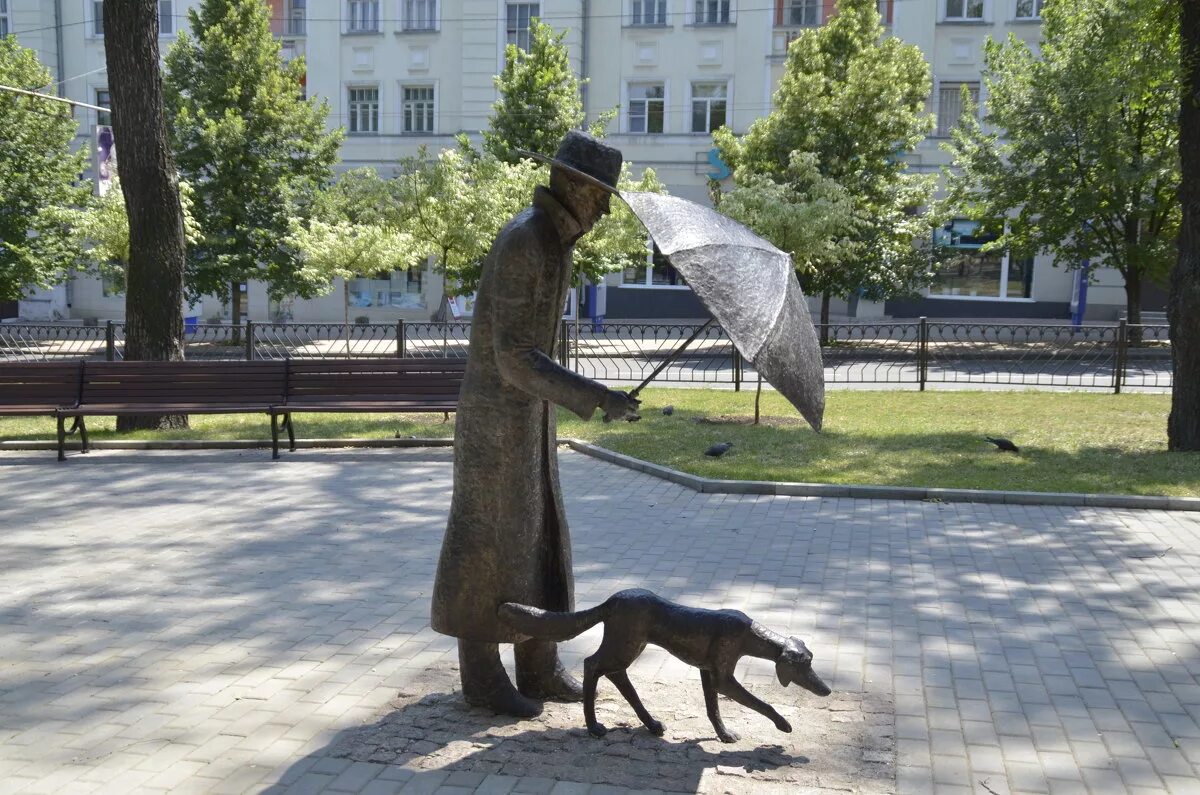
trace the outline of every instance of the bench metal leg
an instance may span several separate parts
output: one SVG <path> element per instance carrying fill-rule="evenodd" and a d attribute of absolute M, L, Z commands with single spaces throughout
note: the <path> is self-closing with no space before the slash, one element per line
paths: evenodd
<path fill-rule="evenodd" d="M 271 423 L 272 445 L 272 457 L 274 461 L 280 459 L 279 448 L 279 438 L 278 415 L 274 413 L 270 413 Z"/>
<path fill-rule="evenodd" d="M 65 438 L 66 434 L 65 427 L 65 416 L 60 414 L 56 416 L 57 421 L 58 461 L 65 461 Z"/>
<path fill-rule="evenodd" d="M 284 421 L 288 436 L 289 442 L 289 450 L 293 452 L 296 451 L 296 442 L 292 415 L 289 413 L 284 416 Z"/>

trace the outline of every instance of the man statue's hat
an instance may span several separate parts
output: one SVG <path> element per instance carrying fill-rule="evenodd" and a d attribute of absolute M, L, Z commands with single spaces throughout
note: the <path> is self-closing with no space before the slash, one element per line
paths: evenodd
<path fill-rule="evenodd" d="M 594 137 L 584 132 L 572 130 L 566 135 L 553 159 L 531 151 L 516 149 L 519 154 L 567 171 L 570 175 L 616 195 L 623 159 L 620 151 L 603 143 Z"/>

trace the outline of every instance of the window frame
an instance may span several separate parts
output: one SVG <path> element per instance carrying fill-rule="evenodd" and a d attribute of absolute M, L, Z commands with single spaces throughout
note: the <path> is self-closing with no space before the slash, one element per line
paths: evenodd
<path fill-rule="evenodd" d="M 982 85 L 980 80 L 939 80 L 937 86 L 936 126 L 931 137 L 944 139 L 952 137 L 952 132 L 959 127 L 965 110 L 960 106 L 958 115 L 952 124 L 943 128 L 943 115 L 944 97 L 947 91 L 953 90 L 956 97 L 961 96 L 962 86 L 974 86 L 971 90 L 977 113 L 982 108 Z M 978 114 L 974 118 L 978 119 Z"/>
<path fill-rule="evenodd" d="M 695 26 L 723 26 L 736 24 L 735 10 L 733 0 L 686 0 L 691 18 L 691 24 Z M 714 10 L 713 19 L 708 13 L 710 9 Z"/>
<path fill-rule="evenodd" d="M 377 34 L 382 32 L 381 21 L 381 0 L 346 0 L 344 7 L 345 17 L 344 32 L 348 34 Z M 360 24 L 362 20 L 366 20 L 366 16 L 359 17 L 356 13 L 356 9 L 371 9 L 374 17 L 368 21 L 373 22 L 373 27 L 367 27 Z"/>
<path fill-rule="evenodd" d="M 668 11 L 668 0 L 629 0 L 629 25 L 635 27 L 665 27 L 668 23 L 669 16 Z M 651 9 L 651 13 L 655 21 L 646 21 L 647 13 L 647 8 Z"/>
<path fill-rule="evenodd" d="M 1021 21 L 1040 21 L 1042 18 L 1042 12 L 1045 4 L 1045 0 L 1027 0 L 1032 6 L 1032 14 L 1028 15 L 1019 14 L 1021 5 L 1024 0 L 1015 0 L 1014 7 L 1014 14 L 1013 19 Z"/>
<path fill-rule="evenodd" d="M 942 0 L 941 7 L 943 14 L 942 21 L 957 22 L 966 22 L 975 23 L 987 21 L 987 0 Z M 961 3 L 961 15 L 955 15 L 950 14 L 950 3 Z M 970 10 L 971 3 L 978 3 L 979 12 L 979 16 L 971 16 L 966 13 Z"/>
<path fill-rule="evenodd" d="M 400 29 L 407 33 L 414 33 L 437 32 L 440 28 L 440 20 L 439 13 L 442 8 L 442 3 L 438 0 L 399 0 L 400 8 Z M 428 24 L 422 25 L 413 24 L 415 15 L 412 11 L 419 6 L 424 7 L 428 12 Z M 425 19 L 425 14 L 420 17 Z"/>
<path fill-rule="evenodd" d="M 109 112 L 94 111 L 96 119 L 96 126 L 112 126 L 111 112 L 111 93 L 110 89 L 103 87 L 96 87 L 92 89 L 96 107 L 106 107 L 110 108 Z M 106 100 L 101 97 L 102 94 L 107 96 Z M 105 116 L 108 120 L 103 120 Z"/>
<path fill-rule="evenodd" d="M 541 18 L 542 11 L 541 2 L 530 2 L 526 0 L 509 0 L 504 3 L 504 50 L 511 44 L 527 52 L 531 43 L 532 29 L 532 20 Z M 521 21 L 520 8 L 529 7 L 530 12 L 527 16 L 525 25 L 521 27 Z M 511 12 L 517 10 L 515 21 Z M 524 46 L 520 43 L 523 34 L 525 41 Z"/>
<path fill-rule="evenodd" d="M 688 108 L 689 112 L 688 133 L 696 135 L 711 135 L 714 130 L 720 126 L 730 124 L 730 106 L 731 82 L 728 78 L 723 80 L 710 79 L 706 80 L 692 80 L 689 84 L 689 97 Z M 697 97 L 696 92 L 698 86 L 719 86 L 724 88 L 724 96 L 702 97 Z M 696 116 L 697 102 L 705 102 L 706 106 L 705 114 L 707 130 L 696 130 L 694 124 Z M 724 104 L 722 125 L 713 126 L 713 101 L 719 101 Z"/>
<path fill-rule="evenodd" d="M 103 39 L 105 35 L 103 27 L 103 0 L 85 0 L 85 23 L 86 37 L 90 39 Z M 159 25 L 159 38 L 165 38 L 174 37 L 176 33 L 175 16 L 175 0 L 158 0 L 157 4 Z M 165 29 L 162 23 L 164 19 L 170 20 L 170 27 Z M 167 6 L 165 15 L 163 5 Z"/>
<path fill-rule="evenodd" d="M 784 0 L 782 7 L 782 27 L 820 27 L 823 22 L 822 17 L 823 3 L 819 0 Z M 794 13 L 802 6 L 807 9 L 812 9 L 814 22 L 794 22 Z"/>
<path fill-rule="evenodd" d="M 347 115 L 346 133 L 351 136 L 366 136 L 379 135 L 381 131 L 382 107 L 380 84 L 362 84 L 350 84 L 346 85 Z M 368 105 L 374 104 L 373 110 L 368 107 L 369 118 L 373 118 L 374 130 L 354 130 L 353 128 L 361 117 L 358 107 L 364 103 Z M 355 91 L 375 91 L 375 98 L 373 103 L 368 99 L 354 99 Z"/>
<path fill-rule="evenodd" d="M 648 79 L 644 80 L 628 80 L 625 85 L 625 101 L 624 105 L 625 125 L 626 134 L 637 135 L 664 135 L 668 133 L 667 112 L 667 82 L 663 80 Z M 656 132 L 650 130 L 650 105 L 654 101 L 661 105 L 660 117 L 662 129 Z M 661 89 L 662 97 L 633 97 L 633 91 L 634 87 L 657 87 Z M 646 128 L 640 131 L 634 129 L 633 121 L 635 117 L 632 106 L 635 101 L 643 103 L 642 113 L 636 118 L 643 118 Z"/>
<path fill-rule="evenodd" d="M 691 290 L 691 288 L 683 279 L 682 274 L 676 269 L 663 256 L 661 265 L 655 263 L 656 255 L 656 248 L 651 239 L 647 238 L 646 244 L 647 250 L 644 264 L 624 268 L 620 271 L 621 279 L 619 287 L 623 289 Z M 654 283 L 654 271 L 656 267 L 668 268 L 674 271 L 679 280 L 679 283 Z M 628 281 L 631 270 L 635 272 L 640 269 L 644 269 L 642 281 Z"/>
<path fill-rule="evenodd" d="M 0 0 L 0 36 L 9 35 L 12 31 L 12 27 L 11 23 L 10 10 L 8 6 L 9 0 Z"/>
<path fill-rule="evenodd" d="M 433 82 L 402 82 L 399 87 L 400 95 L 400 134 L 409 136 L 436 135 L 438 128 L 438 112 L 439 108 L 437 84 Z M 427 90 L 431 92 L 430 100 L 411 100 L 412 105 L 429 103 L 428 114 L 425 119 L 429 122 L 429 130 L 412 130 L 408 129 L 410 119 L 409 114 L 410 101 L 405 95 L 408 90 Z M 411 118 L 416 119 L 416 112 Z"/>

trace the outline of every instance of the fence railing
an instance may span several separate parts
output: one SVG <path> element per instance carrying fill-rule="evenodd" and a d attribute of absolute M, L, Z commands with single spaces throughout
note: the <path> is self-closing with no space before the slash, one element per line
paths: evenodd
<path fill-rule="evenodd" d="M 1168 326 L 1159 324 L 1074 326 L 1063 324 L 1017 324 L 930 321 L 923 318 L 914 321 L 818 325 L 827 383 L 911 386 L 922 390 L 931 385 L 1055 387 L 1110 390 L 1170 388 L 1173 378 Z M 418 357 L 466 357 L 471 329 L 469 322 L 398 322 L 385 324 L 288 324 L 194 325 L 185 330 L 185 356 L 191 359 L 280 359 Z M 687 323 L 594 323 L 565 321 L 560 328 L 558 358 L 566 366 L 591 378 L 612 383 L 637 383 L 645 378 L 701 326 Z M 96 326 L 0 323 L 0 362 L 75 359 L 119 360 L 124 357 L 124 326 L 117 322 Z M 656 376 L 655 383 L 726 385 L 738 389 L 758 378 L 718 325 L 705 328 L 689 348 Z"/>

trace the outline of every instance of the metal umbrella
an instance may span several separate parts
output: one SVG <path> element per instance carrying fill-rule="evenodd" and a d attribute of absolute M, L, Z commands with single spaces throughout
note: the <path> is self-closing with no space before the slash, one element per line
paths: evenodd
<path fill-rule="evenodd" d="M 823 368 L 819 343 L 790 256 L 737 222 L 706 207 L 678 197 L 649 193 L 623 192 L 619 194 L 650 233 L 660 251 L 682 275 L 745 359 L 800 412 L 815 430 L 821 429 L 824 406 Z M 690 339 L 633 391 L 634 396 L 690 343 Z"/>

